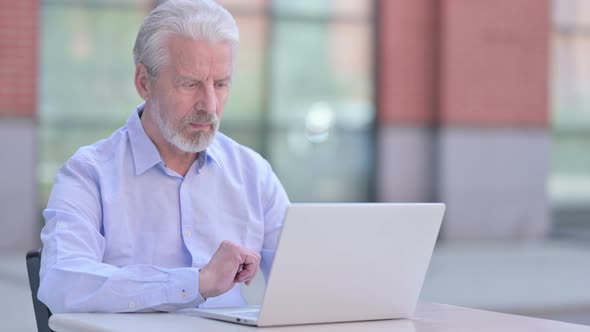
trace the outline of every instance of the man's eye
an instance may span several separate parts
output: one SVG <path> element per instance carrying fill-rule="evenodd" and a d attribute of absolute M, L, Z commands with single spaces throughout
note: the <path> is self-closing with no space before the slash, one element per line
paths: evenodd
<path fill-rule="evenodd" d="M 215 87 L 219 88 L 223 88 L 227 86 L 228 84 L 225 82 L 217 82 L 216 84 L 215 82 Z"/>
<path fill-rule="evenodd" d="M 186 88 L 194 88 L 198 85 L 195 83 L 186 83 L 182 85 Z"/>

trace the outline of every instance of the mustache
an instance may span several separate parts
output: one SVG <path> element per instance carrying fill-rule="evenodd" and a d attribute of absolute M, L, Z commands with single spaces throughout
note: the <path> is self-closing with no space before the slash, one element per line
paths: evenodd
<path fill-rule="evenodd" d="M 192 123 L 205 124 L 216 124 L 219 120 L 216 114 L 215 113 L 211 113 L 204 111 L 198 111 L 188 115 L 185 119 L 185 123 L 188 124 Z"/>

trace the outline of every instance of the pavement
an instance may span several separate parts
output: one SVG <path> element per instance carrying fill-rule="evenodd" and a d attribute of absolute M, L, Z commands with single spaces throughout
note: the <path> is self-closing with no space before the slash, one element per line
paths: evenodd
<path fill-rule="evenodd" d="M 32 332 L 37 331 L 27 273 L 25 261 L 26 252 L 2 252 L 0 255 L 0 319 L 3 323 L 2 331 L 21 332 Z"/>
<path fill-rule="evenodd" d="M 444 303 L 475 308 L 571 322 L 590 326 L 590 243 L 561 241 L 551 241 L 516 243 L 499 243 L 445 244 L 436 248 L 423 289 L 421 301 Z"/>
<path fill-rule="evenodd" d="M 590 243 L 582 241 L 547 240 L 542 242 L 470 243 L 442 243 L 436 247 L 421 295 L 421 301 L 444 303 L 510 313 L 590 325 Z M 25 332 L 35 332 L 36 328 L 25 264 L 25 252 L 1 252 L 0 257 L 0 317 L 6 331 Z M 259 303 L 263 293 L 263 282 L 259 280 L 244 292 L 250 303 Z"/>

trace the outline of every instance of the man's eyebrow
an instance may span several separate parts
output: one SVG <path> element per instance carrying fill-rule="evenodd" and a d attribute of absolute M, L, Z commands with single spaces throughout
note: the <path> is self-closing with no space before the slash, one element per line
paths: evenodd
<path fill-rule="evenodd" d="M 184 82 L 189 81 L 194 81 L 196 82 L 201 80 L 195 77 L 182 75 L 177 77 L 176 81 Z M 214 80 L 216 82 L 230 81 L 231 79 L 231 75 L 228 75 L 224 77 L 223 78 Z"/>

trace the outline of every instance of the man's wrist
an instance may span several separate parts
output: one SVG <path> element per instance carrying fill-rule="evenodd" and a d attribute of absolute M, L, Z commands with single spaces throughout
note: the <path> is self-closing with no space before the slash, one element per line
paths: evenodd
<path fill-rule="evenodd" d="M 209 288 L 210 290 L 210 284 L 209 275 L 206 270 L 200 268 L 199 273 L 199 290 L 198 290 L 204 300 L 208 299 L 210 296 Z"/>

